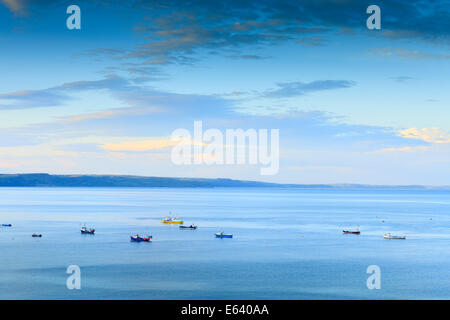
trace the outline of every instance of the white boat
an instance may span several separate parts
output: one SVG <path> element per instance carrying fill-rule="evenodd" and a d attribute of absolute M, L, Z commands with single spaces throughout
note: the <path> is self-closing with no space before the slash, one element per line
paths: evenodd
<path fill-rule="evenodd" d="M 387 233 L 384 235 L 384 239 L 406 239 L 406 236 L 401 236 L 391 235 L 391 233 Z"/>

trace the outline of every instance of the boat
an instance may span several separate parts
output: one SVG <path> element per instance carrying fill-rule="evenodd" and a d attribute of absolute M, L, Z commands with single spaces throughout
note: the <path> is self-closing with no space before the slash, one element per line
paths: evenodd
<path fill-rule="evenodd" d="M 360 233 L 360 231 L 343 230 L 343 233 L 346 234 L 355 234 L 359 235 Z"/>
<path fill-rule="evenodd" d="M 95 233 L 95 229 L 91 228 L 82 227 L 80 230 L 82 234 L 93 234 Z"/>
<path fill-rule="evenodd" d="M 234 236 L 231 234 L 226 234 L 223 232 L 217 232 L 219 233 L 215 233 L 215 237 L 218 238 L 231 238 Z"/>
<path fill-rule="evenodd" d="M 130 236 L 130 240 L 134 242 L 151 242 L 152 236 L 145 237 L 141 237 L 137 234 L 133 236 Z"/>
<path fill-rule="evenodd" d="M 353 230 L 343 230 L 343 233 L 346 234 L 354 234 L 359 235 L 360 233 L 359 229 L 357 227 L 356 230 L 352 231 Z"/>
<path fill-rule="evenodd" d="M 391 233 L 387 233 L 384 235 L 384 239 L 406 239 L 406 236 L 401 236 L 391 235 Z"/>
<path fill-rule="evenodd" d="M 42 234 L 37 234 L 33 233 L 32 236 L 33 237 L 42 237 Z"/>
<path fill-rule="evenodd" d="M 163 219 L 162 222 L 168 224 L 183 224 L 183 221 L 181 219 L 169 217 L 167 217 Z"/>
<path fill-rule="evenodd" d="M 12 224 L 2 224 L 2 227 L 12 227 Z"/>
<path fill-rule="evenodd" d="M 189 229 L 190 230 L 196 230 L 197 228 L 197 226 L 192 224 L 189 226 L 180 226 L 179 228 L 183 230 Z"/>

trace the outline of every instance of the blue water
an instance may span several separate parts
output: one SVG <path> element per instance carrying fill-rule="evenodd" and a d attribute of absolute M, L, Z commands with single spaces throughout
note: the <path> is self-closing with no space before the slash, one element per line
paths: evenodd
<path fill-rule="evenodd" d="M 0 188 L 0 223 L 13 223 L 13 228 L 0 227 L 0 299 L 450 299 L 450 191 L 426 191 L 264 189 L 118 189 L 51 188 Z M 200 227 L 196 230 L 179 230 L 177 226 L 163 225 L 160 220 L 170 212 L 185 219 L 185 224 L 195 223 Z M 66 285 L 68 265 L 78 265 L 81 269 L 81 290 L 68 290 Z M 378 265 L 381 270 L 381 290 L 369 290 L 366 285 L 368 265 Z M 130 243 L 129 236 L 136 233 L 153 236 L 153 243 Z M 408 236 L 406 240 L 386 240 L 382 237 L 385 231 Z M 80 235 L 79 228 L 84 224 L 97 228 L 96 235 Z M 234 234 L 234 239 L 214 239 L 214 233 L 221 230 Z M 342 229 L 360 226 L 361 235 L 342 235 Z M 33 232 L 44 234 L 42 238 L 31 238 Z"/>

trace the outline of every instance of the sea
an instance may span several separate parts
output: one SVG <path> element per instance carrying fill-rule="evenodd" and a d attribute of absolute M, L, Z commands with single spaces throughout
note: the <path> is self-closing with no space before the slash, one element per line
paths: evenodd
<path fill-rule="evenodd" d="M 450 190 L 426 190 L 314 188 L 31 188 L 0 188 L 0 224 L 12 224 L 12 227 L 0 227 L 0 299 L 154 299 L 159 300 L 206 299 L 450 299 Z M 198 230 L 180 230 L 178 225 L 164 225 L 161 220 L 167 216 L 182 218 L 185 225 L 197 224 Z M 130 235 L 153 236 L 151 243 L 131 243 Z M 405 240 L 383 239 L 386 232 L 406 236 Z M 221 231 L 234 235 L 232 239 L 215 239 L 215 233 Z M 81 226 L 96 228 L 95 235 L 80 234 Z M 361 235 L 343 234 L 343 230 L 351 230 L 360 229 Z M 42 238 L 32 238 L 33 233 L 42 234 Z"/>

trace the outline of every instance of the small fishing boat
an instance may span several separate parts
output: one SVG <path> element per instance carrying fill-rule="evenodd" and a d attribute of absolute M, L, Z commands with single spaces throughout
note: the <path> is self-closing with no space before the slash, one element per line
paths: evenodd
<path fill-rule="evenodd" d="M 188 230 L 186 229 L 191 230 L 196 230 L 197 228 L 197 226 L 192 224 L 189 226 L 179 226 L 179 228 L 183 230 Z"/>
<path fill-rule="evenodd" d="M 95 229 L 91 228 L 88 229 L 87 227 L 83 227 L 80 230 L 82 235 L 83 234 L 93 234 L 95 233 Z"/>
<path fill-rule="evenodd" d="M 356 230 L 352 231 L 353 230 L 343 230 L 343 233 L 346 234 L 354 234 L 359 235 L 360 233 L 359 229 L 357 227 Z"/>
<path fill-rule="evenodd" d="M 406 239 L 406 236 L 401 236 L 391 235 L 391 233 L 387 233 L 384 235 L 384 239 Z"/>
<path fill-rule="evenodd" d="M 343 230 L 343 233 L 346 234 L 355 234 L 359 235 L 360 233 L 360 231 Z"/>
<path fill-rule="evenodd" d="M 181 219 L 169 217 L 167 217 L 163 219 L 162 222 L 166 224 L 183 224 L 183 221 Z"/>
<path fill-rule="evenodd" d="M 142 237 L 141 237 L 137 234 L 133 236 L 130 236 L 130 240 L 134 242 L 151 242 L 152 236 Z"/>
<path fill-rule="evenodd" d="M 33 233 L 32 236 L 33 237 L 40 237 L 38 238 L 42 237 L 42 234 L 37 234 Z"/>
<path fill-rule="evenodd" d="M 12 224 L 2 224 L 2 227 L 12 227 Z"/>
<path fill-rule="evenodd" d="M 219 233 L 215 233 L 215 237 L 218 238 L 231 238 L 234 236 L 231 234 L 226 234 L 223 232 L 217 232 Z"/>

